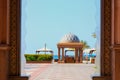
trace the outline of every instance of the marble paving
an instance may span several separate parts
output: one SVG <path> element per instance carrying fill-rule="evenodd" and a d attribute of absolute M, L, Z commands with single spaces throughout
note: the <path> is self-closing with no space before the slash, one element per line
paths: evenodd
<path fill-rule="evenodd" d="M 72 63 L 58 64 L 59 63 L 48 64 L 44 63 L 46 64 L 29 64 L 31 63 L 27 64 L 26 63 L 25 68 L 26 74 L 29 75 L 29 80 L 92 80 L 91 77 L 93 73 L 94 75 L 95 71 L 95 64 L 76 64 Z"/>

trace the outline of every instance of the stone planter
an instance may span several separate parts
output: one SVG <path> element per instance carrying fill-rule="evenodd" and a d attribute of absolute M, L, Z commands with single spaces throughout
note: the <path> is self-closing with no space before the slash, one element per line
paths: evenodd
<path fill-rule="evenodd" d="M 52 63 L 52 61 L 26 61 L 26 63 Z"/>
<path fill-rule="evenodd" d="M 58 59 L 54 59 L 54 62 L 58 62 Z"/>

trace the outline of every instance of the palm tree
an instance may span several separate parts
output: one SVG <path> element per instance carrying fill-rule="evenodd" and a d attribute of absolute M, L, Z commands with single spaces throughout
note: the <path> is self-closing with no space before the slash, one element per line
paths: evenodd
<path fill-rule="evenodd" d="M 83 44 L 83 50 L 87 48 L 87 49 L 91 47 L 87 44 L 87 42 L 83 40 L 82 40 L 79 42 Z"/>

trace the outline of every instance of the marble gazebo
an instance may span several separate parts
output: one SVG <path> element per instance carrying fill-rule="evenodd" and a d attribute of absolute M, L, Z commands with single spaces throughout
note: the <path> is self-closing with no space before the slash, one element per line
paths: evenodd
<path fill-rule="evenodd" d="M 65 55 L 64 51 L 65 53 L 65 48 L 73 48 L 75 53 L 75 57 L 74 60 L 75 58 L 75 63 L 82 63 L 82 58 L 83 52 L 82 47 L 83 49 L 83 45 L 84 44 L 80 43 L 79 38 L 75 35 L 71 33 L 69 33 L 65 35 L 62 39 L 57 45 L 58 51 L 58 62 L 61 63 L 61 62 L 64 63 L 65 61 Z M 62 50 L 62 60 L 60 59 L 61 53 L 61 48 Z"/>

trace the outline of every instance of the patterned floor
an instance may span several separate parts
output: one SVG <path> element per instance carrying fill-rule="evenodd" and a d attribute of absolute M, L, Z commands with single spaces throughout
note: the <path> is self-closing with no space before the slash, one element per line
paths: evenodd
<path fill-rule="evenodd" d="M 94 69 L 95 65 L 93 64 L 70 64 L 72 63 L 64 64 L 59 64 L 55 63 L 53 64 L 26 64 L 25 68 L 26 74 L 30 76 L 29 79 L 30 80 L 92 80 L 91 77 L 91 75 L 95 73 L 95 67 Z"/>

